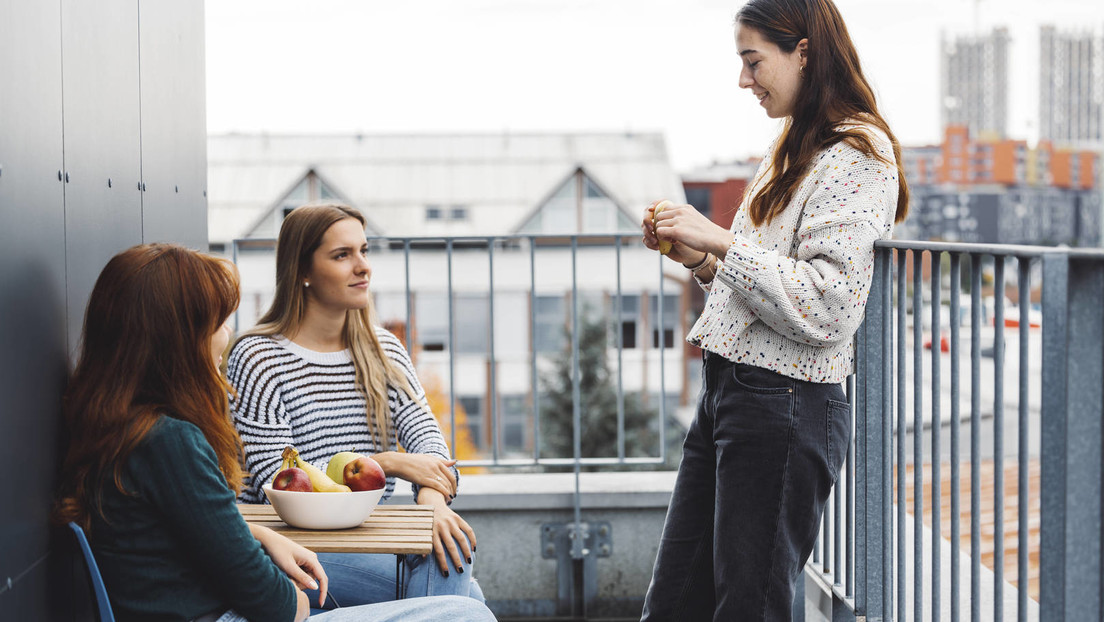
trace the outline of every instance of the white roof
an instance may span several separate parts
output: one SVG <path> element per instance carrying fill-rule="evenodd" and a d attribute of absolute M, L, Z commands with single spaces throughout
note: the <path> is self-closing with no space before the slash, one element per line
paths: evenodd
<path fill-rule="evenodd" d="M 348 135 L 305 135 L 227 134 L 208 137 L 209 240 L 213 243 L 226 243 L 239 238 L 273 236 L 271 212 L 284 206 L 283 199 L 311 170 L 335 193 L 362 211 L 379 234 L 392 236 L 449 235 L 501 235 L 514 233 L 546 198 L 581 167 L 635 223 L 646 204 L 662 198 L 684 200 L 681 182 L 669 162 L 665 140 L 661 133 L 604 133 Z M 468 217 L 460 222 L 426 222 L 426 206 L 467 207 Z"/>

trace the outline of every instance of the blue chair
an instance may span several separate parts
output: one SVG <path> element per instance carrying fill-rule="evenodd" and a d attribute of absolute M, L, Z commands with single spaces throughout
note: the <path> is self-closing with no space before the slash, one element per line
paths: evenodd
<path fill-rule="evenodd" d="M 107 592 L 89 544 L 82 528 L 74 522 L 68 522 L 69 526 L 73 532 L 83 554 L 88 574 L 89 581 L 97 603 L 99 622 L 115 622 Z"/>

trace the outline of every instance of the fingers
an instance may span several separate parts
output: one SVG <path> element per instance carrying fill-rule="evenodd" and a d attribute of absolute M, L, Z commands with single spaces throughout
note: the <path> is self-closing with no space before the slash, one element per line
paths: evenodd
<path fill-rule="evenodd" d="M 319 589 L 319 606 L 324 608 L 328 587 L 328 577 L 324 569 L 315 556 L 306 562 L 306 570 L 317 579 L 317 585 L 313 589 Z"/>
<path fill-rule="evenodd" d="M 450 574 L 445 552 L 442 546 L 442 540 L 436 527 L 433 529 L 433 543 L 432 548 L 440 570 L 442 574 L 447 578 Z"/>
<path fill-rule="evenodd" d="M 441 526 L 443 534 L 440 539 L 443 543 L 454 566 L 459 573 L 464 573 L 463 569 L 462 558 L 456 544 L 456 535 L 463 536 L 459 534 L 454 535 L 451 530 L 449 525 L 446 524 Z M 470 557 L 470 554 L 466 554 L 465 557 Z"/>

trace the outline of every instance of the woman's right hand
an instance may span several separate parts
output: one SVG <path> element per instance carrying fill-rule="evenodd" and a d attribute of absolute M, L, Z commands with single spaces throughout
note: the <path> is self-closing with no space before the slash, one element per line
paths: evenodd
<path fill-rule="evenodd" d="M 671 250 L 667 253 L 667 257 L 684 265 L 692 266 L 699 263 L 704 258 L 704 253 L 688 247 L 680 242 L 672 242 Z M 655 201 L 644 210 L 642 225 L 644 246 L 652 250 L 659 250 L 659 240 L 656 235 L 653 217 L 655 207 L 663 201 Z"/>

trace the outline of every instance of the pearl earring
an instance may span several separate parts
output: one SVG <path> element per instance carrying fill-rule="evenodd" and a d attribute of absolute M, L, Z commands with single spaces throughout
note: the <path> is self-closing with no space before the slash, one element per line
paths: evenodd
<path fill-rule="evenodd" d="M 309 282 L 305 281 L 304 282 L 304 287 L 308 287 L 310 286 Z"/>

